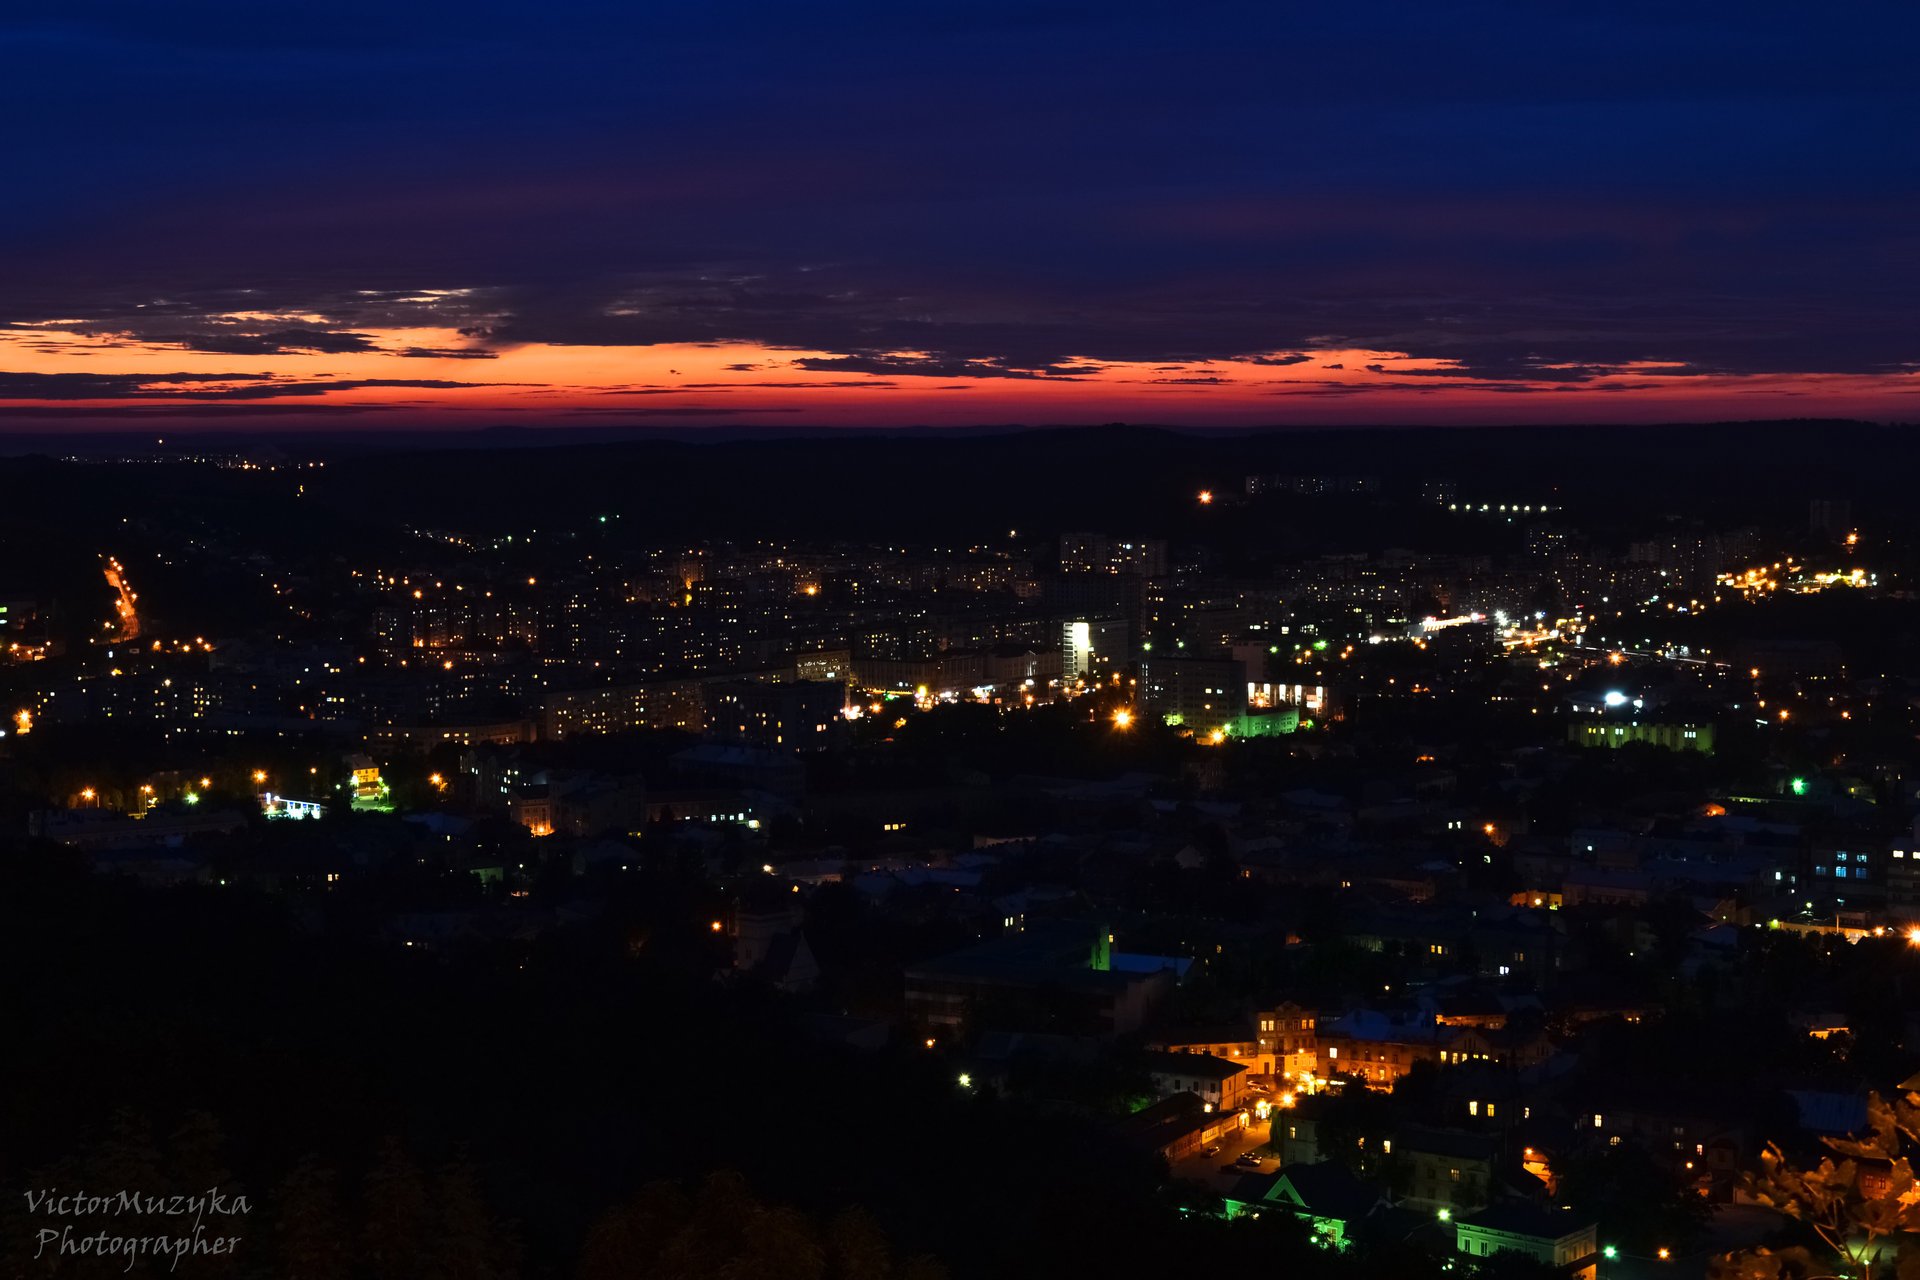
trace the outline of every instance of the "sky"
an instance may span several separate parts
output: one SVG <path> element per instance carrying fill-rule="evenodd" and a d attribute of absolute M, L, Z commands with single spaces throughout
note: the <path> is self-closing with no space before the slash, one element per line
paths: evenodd
<path fill-rule="evenodd" d="M 70 0 L 0 9 L 0 112 L 8 123 L 0 201 L 0 430 L 602 425 L 891 426 L 1121 421 L 1202 426 L 1635 422 L 1838 416 L 1920 421 L 1920 79 L 1910 69 L 1920 7 L 1902 3 L 1372 3 L 753 3 L 256 0 Z"/>

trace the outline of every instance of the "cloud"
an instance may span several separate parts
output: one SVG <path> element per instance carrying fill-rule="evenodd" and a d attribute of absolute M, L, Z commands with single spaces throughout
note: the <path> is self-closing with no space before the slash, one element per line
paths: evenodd
<path fill-rule="evenodd" d="M 269 400 L 292 397 L 314 397 L 337 391 L 377 388 L 460 389 L 491 386 L 526 386 L 535 384 L 471 383 L 437 379 L 387 379 L 379 378 L 296 381 L 258 373 L 187 373 L 129 374 L 0 372 L 0 400 Z"/>
<path fill-rule="evenodd" d="M 468 359 L 498 359 L 498 352 L 482 348 L 432 348 L 413 346 L 395 351 L 391 354 L 404 358 Z"/>
<path fill-rule="evenodd" d="M 1098 372 L 1099 366 L 1064 364 L 1051 364 L 1038 367 L 1017 367 L 998 357 L 977 358 L 936 355 L 851 354 L 832 357 L 804 357 L 791 361 L 792 366 L 812 371 L 861 373 L 951 378 L 955 377 L 1070 380 L 1089 372 Z"/>
<path fill-rule="evenodd" d="M 176 393 L 151 390 L 177 384 L 242 382 L 266 380 L 270 375 L 255 373 L 195 373 L 119 374 L 13 372 L 0 371 L 0 400 L 87 400 Z"/>
<path fill-rule="evenodd" d="M 376 350 L 376 345 L 371 335 L 354 332 L 337 332 L 307 328 L 285 328 L 255 332 L 232 331 L 186 334 L 122 335 L 154 345 L 166 345 L 199 352 L 239 355 L 276 355 L 309 353 L 342 354 Z"/>

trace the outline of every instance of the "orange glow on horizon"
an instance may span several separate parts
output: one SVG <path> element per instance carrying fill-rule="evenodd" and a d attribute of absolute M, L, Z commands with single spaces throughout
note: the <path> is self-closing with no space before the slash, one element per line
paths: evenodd
<path fill-rule="evenodd" d="M 1698 417 L 1750 416 L 1768 392 L 1792 398 L 1796 417 L 1815 411 L 1854 416 L 1884 415 L 1883 396 L 1915 390 L 1915 375 L 1672 375 L 1654 360 L 1627 367 L 1592 384 L 1485 380 L 1432 376 L 1458 367 L 1453 362 L 1388 351 L 1321 349 L 1286 367 L 1226 359 L 1124 364 L 1077 356 L 1064 363 L 1088 371 L 1069 375 L 989 376 L 911 371 L 921 352 L 891 353 L 902 367 L 879 372 L 807 368 L 803 362 L 840 359 L 840 353 L 735 343 L 628 346 L 525 344 L 493 347 L 490 359 L 401 353 L 473 349 L 473 340 L 442 326 L 365 330 L 376 350 L 235 357 L 82 332 L 53 322 L 0 331 L 0 367 L 21 373 L 163 378 L 122 396 L 85 399 L 63 394 L 0 400 L 17 417 L 129 427 L 160 411 L 177 421 L 204 407 L 211 417 L 271 409 L 273 419 L 333 415 L 343 422 L 401 421 L 422 425 L 491 425 L 502 421 L 549 425 L 696 424 L 739 421 L 764 425 L 960 424 L 987 421 L 1291 422 L 1614 421 L 1649 412 Z M 265 320 L 330 325 L 326 317 L 279 317 Z M 370 382 L 442 383 L 436 386 L 340 385 Z M 1553 393 L 1542 400 L 1515 389 Z"/>

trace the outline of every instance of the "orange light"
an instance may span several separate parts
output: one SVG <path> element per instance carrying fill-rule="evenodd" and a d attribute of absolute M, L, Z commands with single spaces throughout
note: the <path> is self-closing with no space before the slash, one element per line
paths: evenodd
<path fill-rule="evenodd" d="M 1658 1249 L 1656 1255 L 1659 1260 L 1665 1261 L 1671 1259 L 1671 1250 L 1667 1247 L 1662 1246 Z"/>
<path fill-rule="evenodd" d="M 1123 730 L 1129 728 L 1133 721 L 1133 715 L 1131 711 L 1123 708 L 1114 713 L 1112 719 L 1115 727 Z"/>
<path fill-rule="evenodd" d="M 81 791 L 80 795 L 83 800 L 90 801 L 94 800 L 96 796 L 95 790 L 87 788 Z"/>
<path fill-rule="evenodd" d="M 1213 502 L 1214 498 L 1212 491 L 1208 490 L 1201 490 L 1198 495 L 1198 500 L 1201 505 L 1209 505 Z"/>
<path fill-rule="evenodd" d="M 261 784 L 265 783 L 268 777 L 267 773 L 263 770 L 255 770 L 252 775 L 253 781 L 257 784 Z"/>
<path fill-rule="evenodd" d="M 715 920 L 710 923 L 710 930 L 717 933 L 723 929 L 723 924 L 720 920 Z"/>

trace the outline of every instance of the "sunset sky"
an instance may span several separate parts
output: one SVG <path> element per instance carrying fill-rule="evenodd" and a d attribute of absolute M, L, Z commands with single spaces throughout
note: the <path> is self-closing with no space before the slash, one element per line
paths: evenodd
<path fill-rule="evenodd" d="M 1126 421 L 1198 425 L 1661 421 L 1820 416 L 1920 420 L 1920 82 L 1909 66 L 1920 13 L 1912 4 L 1113 4 L 494 4 L 86 1 L 0 15 L 0 108 L 10 122 L 0 228 L 0 429 L 561 425 L 936 425 Z"/>

